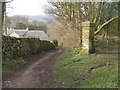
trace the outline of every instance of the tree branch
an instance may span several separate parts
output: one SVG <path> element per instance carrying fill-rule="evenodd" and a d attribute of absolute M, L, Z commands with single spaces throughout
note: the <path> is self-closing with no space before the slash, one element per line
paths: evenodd
<path fill-rule="evenodd" d="M 104 3 L 100 2 L 99 1 L 97 12 L 96 10 L 96 15 L 93 22 L 96 23 L 98 19 L 98 18 L 101 13 L 100 13 L 102 9 L 102 4 Z"/>
<path fill-rule="evenodd" d="M 118 16 L 116 17 L 114 17 L 110 19 L 101 25 L 101 26 L 94 34 L 94 36 L 98 34 L 102 29 L 102 28 L 114 20 L 118 18 Z"/>

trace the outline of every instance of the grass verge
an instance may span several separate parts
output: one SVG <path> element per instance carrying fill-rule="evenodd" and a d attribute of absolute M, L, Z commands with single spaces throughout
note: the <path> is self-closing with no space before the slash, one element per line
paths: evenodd
<path fill-rule="evenodd" d="M 76 51 L 65 50 L 60 56 L 59 56 L 54 66 L 54 68 L 53 75 L 54 73 L 54 78 L 57 84 L 54 85 L 57 87 L 58 87 L 57 85 L 61 86 L 63 88 L 118 88 L 118 55 L 105 54 L 103 55 L 98 54 L 88 55 L 80 54 L 76 54 Z"/>
<path fill-rule="evenodd" d="M 19 58 L 14 59 L 10 59 L 4 60 L 2 62 L 2 74 L 3 78 L 5 78 L 21 67 L 34 60 L 35 57 L 39 55 L 40 54 L 35 54 L 37 55 L 32 55 Z"/>

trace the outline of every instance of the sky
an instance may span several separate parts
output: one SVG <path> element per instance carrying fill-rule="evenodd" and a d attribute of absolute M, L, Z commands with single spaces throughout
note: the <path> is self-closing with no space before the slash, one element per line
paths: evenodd
<path fill-rule="evenodd" d="M 9 7 L 7 9 L 7 14 L 8 16 L 21 15 L 42 15 L 46 13 L 44 13 L 45 9 L 44 10 L 45 5 L 48 5 L 47 0 L 12 0 L 14 1 L 8 4 L 11 4 L 6 6 Z M 10 7 L 14 8 L 13 9 L 9 8 Z M 11 0 L 6 0 L 9 1 Z M 51 0 L 48 0 L 49 1 Z"/>
<path fill-rule="evenodd" d="M 12 2 L 8 4 L 10 5 L 7 5 L 8 9 L 7 7 L 7 11 L 8 15 L 7 13 L 8 16 L 19 15 L 40 15 L 44 14 L 44 9 L 42 9 L 46 6 L 44 5 L 48 5 L 47 0 L 15 0 Z M 14 8 L 13 9 L 9 8 L 10 7 Z"/>

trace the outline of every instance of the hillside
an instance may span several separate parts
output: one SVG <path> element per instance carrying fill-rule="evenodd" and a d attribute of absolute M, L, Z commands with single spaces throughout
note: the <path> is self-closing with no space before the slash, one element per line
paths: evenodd
<path fill-rule="evenodd" d="M 39 15 L 33 16 L 27 15 L 26 17 L 38 20 L 46 21 L 50 21 L 54 20 L 54 17 L 44 14 L 45 15 Z"/>
<path fill-rule="evenodd" d="M 26 17 L 26 18 L 38 21 L 42 22 L 46 22 L 54 20 L 55 17 L 45 14 L 43 15 L 20 15 L 10 16 L 13 17 L 17 17 L 18 16 L 22 17 Z"/>

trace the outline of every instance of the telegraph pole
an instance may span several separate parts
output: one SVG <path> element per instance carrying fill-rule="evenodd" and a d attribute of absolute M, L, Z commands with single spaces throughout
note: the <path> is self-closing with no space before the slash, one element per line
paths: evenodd
<path fill-rule="evenodd" d="M 0 0 L 0 34 L 4 33 L 3 32 L 3 25 L 5 28 L 4 22 L 5 20 L 4 15 L 5 17 L 6 7 L 6 0 Z"/>
<path fill-rule="evenodd" d="M 3 4 L 0 0 L 0 34 L 2 34 L 2 32 L 3 26 L 2 28 L 3 24 Z"/>
<path fill-rule="evenodd" d="M 3 30 L 5 33 L 6 36 L 7 34 L 7 21 L 6 8 L 6 2 L 3 2 Z"/>
<path fill-rule="evenodd" d="M 3 16 L 3 12 L 2 8 L 3 10 L 2 6 L 3 8 L 2 3 L 0 0 L 0 89 L 2 89 L 2 31 L 3 27 L 2 29 L 3 23 L 3 19 L 2 18 Z"/>
<path fill-rule="evenodd" d="M 4 30 L 5 34 L 7 34 L 7 21 L 6 8 L 6 3 L 9 3 L 13 1 L 14 0 L 0 0 L 0 34 L 4 34 L 3 33 Z"/>

